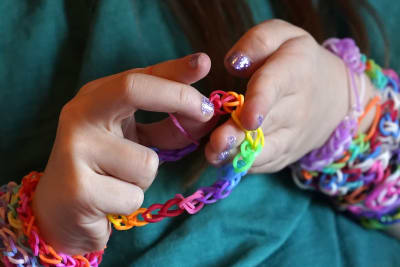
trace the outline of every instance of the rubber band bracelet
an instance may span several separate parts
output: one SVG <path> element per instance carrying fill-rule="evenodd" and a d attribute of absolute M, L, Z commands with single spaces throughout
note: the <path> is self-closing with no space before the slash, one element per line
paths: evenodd
<path fill-rule="evenodd" d="M 244 103 L 244 96 L 240 94 L 218 90 L 211 93 L 209 99 L 214 105 L 214 116 L 219 116 L 230 113 L 233 120 L 239 128 L 245 131 L 245 139 L 241 145 L 239 153 L 234 157 L 233 162 L 222 167 L 220 177 L 214 184 L 208 187 L 199 188 L 195 193 L 185 198 L 180 194 L 162 204 L 154 204 L 146 208 L 141 208 L 128 216 L 107 214 L 109 220 L 117 230 L 125 230 L 146 225 L 152 223 L 158 222 L 168 217 L 174 217 L 180 215 L 185 211 L 190 214 L 194 214 L 198 212 L 207 204 L 215 203 L 219 200 L 227 197 L 247 173 L 248 169 L 250 169 L 256 157 L 261 151 L 264 144 L 264 136 L 261 127 L 254 131 L 248 131 L 243 128 L 238 118 Z M 164 151 L 159 157 L 167 160 L 171 159 L 175 160 L 176 151 L 168 152 Z M 182 132 L 186 136 L 191 138 L 175 118 L 174 123 Z M 164 156 L 169 153 L 174 154 L 171 158 Z"/>
<path fill-rule="evenodd" d="M 358 125 L 367 113 L 375 107 L 375 117 L 367 134 L 359 134 L 353 137 L 346 151 L 341 151 L 338 160 L 319 165 L 318 168 L 308 168 L 312 163 L 312 159 L 308 158 L 310 165 L 297 163 L 292 166 L 293 179 L 300 188 L 318 190 L 333 197 L 339 209 L 350 213 L 365 226 L 371 228 L 382 229 L 386 226 L 400 221 L 400 138 L 399 111 L 400 105 L 399 78 L 393 70 L 384 70 L 376 64 L 373 60 L 367 59 L 365 55 L 360 54 L 352 39 L 332 39 L 327 42 L 331 51 L 337 54 L 350 66 L 358 71 L 363 70 L 378 90 L 379 95 L 372 99 L 365 109 L 363 114 L 358 118 Z"/>
<path fill-rule="evenodd" d="M 58 253 L 48 244 L 41 238 L 39 230 L 35 224 L 35 218 L 32 211 L 31 206 L 32 197 L 42 173 L 32 172 L 22 179 L 22 183 L 19 186 L 12 182 L 0 188 L 0 240 L 1 238 L 0 249 L 3 255 L 1 259 L 5 266 L 30 266 L 34 267 L 39 266 L 87 266 L 98 266 L 102 259 L 103 251 L 94 252 L 83 255 L 76 255 L 72 256 L 62 253 Z"/>
<path fill-rule="evenodd" d="M 6 266 L 30 266 L 34 267 L 42 265 L 47 266 L 99 266 L 104 250 L 83 255 L 77 255 L 73 256 L 57 252 L 41 238 L 39 230 L 35 224 L 35 219 L 31 207 L 32 197 L 42 173 L 32 172 L 22 179 L 22 184 L 19 186 L 12 182 L 0 188 L 0 230 L 2 261 Z M 164 204 L 154 204 L 147 208 L 141 208 L 129 216 L 111 215 L 106 216 L 117 230 L 126 230 L 136 226 L 143 226 L 149 223 L 159 222 L 165 218 L 177 216 L 185 211 L 190 214 L 198 213 L 206 204 L 214 203 L 221 199 L 226 198 L 239 183 L 252 164 L 264 145 L 264 136 L 261 128 L 255 131 L 245 131 L 246 138 L 240 146 L 240 151 L 231 164 L 227 164 L 220 169 L 220 177 L 212 186 L 199 188 L 194 194 L 186 198 L 178 194 Z M 221 107 L 215 111 L 215 116 L 230 114 L 239 128 L 243 129 L 238 119 L 244 100 L 243 95 L 232 92 L 217 91 L 212 93 L 210 97 L 215 106 Z M 155 149 L 164 160 L 170 161 L 177 160 L 197 148 L 197 143 L 180 150 L 171 151 Z M 180 126 L 175 117 L 174 124 Z M 190 133 L 184 135 L 191 139 Z M 183 127 L 177 127 L 183 132 Z M 142 215 L 142 220 L 137 217 Z"/>

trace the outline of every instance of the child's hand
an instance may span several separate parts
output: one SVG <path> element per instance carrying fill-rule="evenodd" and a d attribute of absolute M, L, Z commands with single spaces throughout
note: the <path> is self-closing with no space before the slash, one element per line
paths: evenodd
<path fill-rule="evenodd" d="M 322 47 L 305 31 L 288 23 L 278 20 L 271 20 L 258 25 L 246 33 L 227 54 L 226 61 L 226 66 L 232 74 L 243 77 L 251 77 L 248 83 L 244 106 L 240 118 L 243 127 L 247 129 L 255 129 L 261 125 L 265 135 L 265 146 L 261 154 L 257 157 L 251 170 L 253 172 L 275 172 L 294 162 L 310 151 L 324 144 L 336 127 L 349 111 L 350 103 L 350 87 L 344 63 L 337 57 Z M 235 155 L 238 147 L 244 138 L 244 133 L 230 120 L 214 131 L 206 148 L 206 157 L 211 163 L 218 164 Z M 364 102 L 371 96 L 372 86 L 367 82 L 367 90 Z"/>
<path fill-rule="evenodd" d="M 197 90 L 188 85 L 204 77 L 210 69 L 210 59 L 204 54 L 197 54 L 190 57 L 169 61 L 143 69 L 137 69 L 96 80 L 85 85 L 73 99 L 64 106 L 60 116 L 56 139 L 45 172 L 38 185 L 34 200 L 34 211 L 40 231 L 46 241 L 57 250 L 64 253 L 77 254 L 103 249 L 108 241 L 110 230 L 110 225 L 106 218 L 106 214 L 130 214 L 141 206 L 145 191 L 151 184 L 156 174 L 159 163 L 157 153 L 143 145 L 169 149 L 181 148 L 191 143 L 176 128 L 169 119 L 148 125 L 135 124 L 134 114 L 137 109 L 152 111 L 177 113 L 182 124 L 196 139 L 204 135 L 210 130 L 210 123 L 206 123 L 212 116 L 213 110 Z"/>

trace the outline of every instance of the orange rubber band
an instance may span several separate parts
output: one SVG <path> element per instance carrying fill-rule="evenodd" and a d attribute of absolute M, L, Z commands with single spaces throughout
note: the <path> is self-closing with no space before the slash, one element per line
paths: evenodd
<path fill-rule="evenodd" d="M 39 258 L 44 262 L 50 264 L 56 265 L 60 263 L 61 263 L 62 260 L 60 256 L 58 254 L 56 258 L 57 259 L 52 259 L 48 258 L 44 255 L 41 253 L 39 253 Z M 48 246 L 50 252 L 50 247 L 51 246 Z M 49 253 L 52 253 L 50 254 L 54 256 L 52 252 Z M 54 253 L 54 250 L 53 251 Z"/>
<path fill-rule="evenodd" d="M 312 179 L 313 177 L 310 172 L 306 171 L 307 170 L 302 170 L 302 174 L 305 179 L 308 180 Z"/>
<path fill-rule="evenodd" d="M 141 214 L 145 213 L 147 210 L 147 208 L 141 208 L 139 209 L 130 215 L 128 217 L 129 220 L 127 221 L 131 222 L 131 221 L 133 222 L 135 226 L 143 226 L 148 224 L 149 223 L 143 220 L 139 220 L 138 217 Z M 151 214 L 149 214 L 150 219 L 151 218 Z"/>
<path fill-rule="evenodd" d="M 371 139 L 375 132 L 378 124 L 381 112 L 381 107 L 378 105 L 377 104 L 376 110 L 375 117 L 372 125 L 368 134 L 365 138 L 365 141 L 367 141 Z"/>
<path fill-rule="evenodd" d="M 136 227 L 140 227 L 148 224 L 148 222 L 139 219 L 138 216 L 141 214 L 145 213 L 147 210 L 147 208 L 140 208 L 131 214 L 127 216 L 119 215 L 110 215 L 112 214 L 107 215 L 107 218 L 113 223 L 114 227 L 118 230 L 128 230 L 136 226 Z M 151 216 L 149 213 L 149 218 L 151 218 Z M 121 225 L 121 223 L 125 224 L 126 225 Z"/>
<path fill-rule="evenodd" d="M 344 157 L 335 163 L 343 163 L 347 162 L 350 158 L 350 154 L 346 151 Z"/>
<path fill-rule="evenodd" d="M 77 256 L 73 256 L 73 258 L 79 261 L 79 260 L 84 262 L 85 263 L 85 267 L 90 267 L 90 263 L 89 262 L 86 258 L 81 255 L 75 255 Z"/>
<path fill-rule="evenodd" d="M 368 187 L 364 185 L 365 186 L 360 187 L 355 190 L 349 195 L 343 198 L 347 201 L 347 203 L 351 204 L 355 204 L 360 202 L 364 199 L 366 195 L 362 193 L 368 189 Z"/>
<path fill-rule="evenodd" d="M 379 96 L 375 96 L 368 104 L 360 117 L 359 117 L 358 121 L 359 125 L 361 122 L 369 112 L 378 102 L 379 100 L 380 102 L 380 98 Z"/>

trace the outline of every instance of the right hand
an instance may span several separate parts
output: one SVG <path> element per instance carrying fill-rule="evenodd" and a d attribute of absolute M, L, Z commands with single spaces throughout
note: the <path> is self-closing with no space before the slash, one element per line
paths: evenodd
<path fill-rule="evenodd" d="M 155 123 L 144 125 L 135 122 L 134 113 L 139 109 L 150 111 L 175 113 L 184 128 L 195 138 L 200 138 L 209 132 L 213 125 L 209 121 L 213 114 L 203 114 L 201 108 L 203 97 L 197 90 L 189 85 L 203 78 L 209 71 L 211 62 L 206 54 L 196 54 L 141 69 L 135 69 L 93 81 L 83 86 L 76 96 L 64 106 L 61 112 L 55 142 L 48 163 L 34 195 L 33 207 L 37 225 L 44 240 L 58 251 L 74 255 L 100 250 L 104 248 L 109 238 L 111 227 L 105 215 L 114 214 L 129 215 L 140 207 L 143 201 L 145 191 L 151 184 L 156 174 L 159 163 L 157 154 L 147 146 L 169 149 L 182 148 L 190 143 L 168 119 Z"/>

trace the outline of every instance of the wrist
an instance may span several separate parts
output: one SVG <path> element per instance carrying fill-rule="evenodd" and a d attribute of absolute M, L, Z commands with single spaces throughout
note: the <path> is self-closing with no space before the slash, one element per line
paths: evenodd
<path fill-rule="evenodd" d="M 395 225 L 400 221 L 400 194 L 398 189 L 400 185 L 400 153 L 398 148 L 400 144 L 399 117 L 398 110 L 400 106 L 399 81 L 398 76 L 390 70 L 383 70 L 372 60 L 367 60 L 365 56 L 360 54 L 353 41 L 349 39 L 330 39 L 327 43 L 331 51 L 342 58 L 349 68 L 351 88 L 361 88 L 361 91 L 353 90 L 356 102 L 352 101 L 349 118 L 357 118 L 357 123 L 361 122 L 351 137 L 349 137 L 345 119 L 343 123 L 344 127 L 339 126 L 323 149 L 312 151 L 307 158 L 292 166 L 294 180 L 301 188 L 314 190 L 318 190 L 334 198 L 340 210 L 346 211 L 368 228 L 383 229 L 393 225 L 389 230 L 396 235 L 399 231 Z M 346 149 L 342 146 L 336 145 L 343 139 L 345 135 L 349 143 Z"/>
<path fill-rule="evenodd" d="M 46 266 L 97 266 L 101 262 L 103 251 L 94 252 L 83 255 L 76 255 L 72 256 L 55 251 L 45 240 L 41 238 L 41 234 L 36 224 L 36 219 L 32 207 L 33 196 L 42 173 L 32 172 L 23 178 L 20 187 L 12 182 L 2 187 L 0 191 L 0 199 L 4 207 L 4 212 L 0 216 L 3 220 L 3 233 L 0 244 L 6 249 L 3 253 L 1 260 L 6 266 L 10 266 L 10 263 L 20 266 L 36 266 L 40 263 Z"/>

